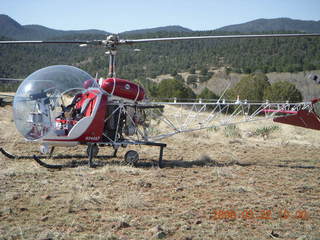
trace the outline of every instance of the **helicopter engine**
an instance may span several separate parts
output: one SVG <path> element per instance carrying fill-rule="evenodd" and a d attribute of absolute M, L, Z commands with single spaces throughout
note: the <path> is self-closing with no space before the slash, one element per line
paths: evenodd
<path fill-rule="evenodd" d="M 136 134 L 139 126 L 145 126 L 146 122 L 146 115 L 143 109 L 136 109 L 135 107 L 127 106 L 123 106 L 116 104 L 109 104 L 107 108 L 107 115 L 105 125 L 104 135 L 107 139 L 105 140 L 110 140 L 114 141 L 117 139 L 124 139 L 123 135 L 132 136 Z"/>
<path fill-rule="evenodd" d="M 128 107 L 127 109 L 127 113 L 126 118 L 124 129 L 124 134 L 128 136 L 131 136 L 137 133 L 137 127 L 140 126 L 144 126 L 144 125 L 146 121 L 146 116 L 144 110 L 138 109 L 136 109 L 132 107 Z"/>

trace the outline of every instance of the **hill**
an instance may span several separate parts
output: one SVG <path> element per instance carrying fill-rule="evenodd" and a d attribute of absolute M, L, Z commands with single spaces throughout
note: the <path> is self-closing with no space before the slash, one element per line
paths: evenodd
<path fill-rule="evenodd" d="M 247 33 L 254 32 L 258 32 L 287 31 L 285 32 L 292 31 L 296 32 L 315 33 L 320 33 L 320 21 L 308 21 L 298 20 L 287 18 L 277 18 L 273 19 L 259 19 L 244 23 L 240 24 L 226 26 L 215 30 L 219 31 L 230 32 L 238 32 Z"/>
<path fill-rule="evenodd" d="M 108 34 L 108 32 L 99 30 L 73 30 L 67 31 L 51 29 L 40 25 L 22 25 L 13 19 L 6 15 L 2 14 L 0 16 L 0 36 L 1 36 L 18 40 L 40 40 L 61 37 L 76 34 Z"/>
<path fill-rule="evenodd" d="M 121 34 L 127 34 L 125 35 L 132 34 L 143 34 L 148 33 L 163 32 L 184 32 L 188 33 L 189 32 L 193 32 L 192 30 L 181 26 L 174 25 L 172 26 L 168 26 L 152 28 L 142 29 L 135 30 L 122 32 Z"/>
<path fill-rule="evenodd" d="M 106 35 L 111 33 L 104 31 L 95 29 L 83 30 L 68 30 L 68 31 L 52 29 L 41 25 L 22 25 L 10 17 L 4 14 L 0 14 L 0 36 L 17 40 L 40 40 L 56 38 L 60 38 L 65 36 L 81 34 Z M 139 29 L 125 32 L 121 33 L 126 35 L 139 34 L 151 33 L 160 32 L 177 32 L 175 33 L 184 32 L 192 32 L 192 30 L 181 26 L 166 26 L 162 27 L 158 27 L 145 29 Z"/>
<path fill-rule="evenodd" d="M 68 30 L 68 31 L 52 29 L 41 25 L 22 25 L 13 19 L 6 15 L 0 13 L 0 36 L 18 40 L 40 40 L 64 37 L 70 35 L 85 34 L 104 35 L 109 33 L 105 31 L 93 29 L 85 30 Z M 310 21 L 298 20 L 287 18 L 277 18 L 273 19 L 259 19 L 240 24 L 226 26 L 213 31 L 218 32 L 249 33 L 256 32 L 300 32 L 313 33 L 320 32 L 320 21 Z M 199 32 L 181 26 L 173 25 L 171 26 L 165 26 L 127 31 L 120 33 L 122 35 L 133 35 L 150 34 L 159 32 L 174 33 L 183 33 L 194 34 Z M 213 32 L 211 31 L 201 31 L 204 32 Z"/>

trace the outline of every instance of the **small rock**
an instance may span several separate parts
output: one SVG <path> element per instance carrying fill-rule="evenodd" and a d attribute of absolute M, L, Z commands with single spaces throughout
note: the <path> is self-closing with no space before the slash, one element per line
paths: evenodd
<path fill-rule="evenodd" d="M 43 222 L 48 220 L 48 216 L 45 216 L 41 218 L 42 223 Z"/>
<path fill-rule="evenodd" d="M 182 187 L 178 187 L 175 191 L 177 192 L 182 191 L 185 189 Z"/>
<path fill-rule="evenodd" d="M 98 181 L 104 181 L 105 179 L 103 176 L 99 176 L 98 179 Z"/>
<path fill-rule="evenodd" d="M 239 140 L 233 140 L 229 141 L 229 144 L 241 144 L 243 143 Z"/>
<path fill-rule="evenodd" d="M 236 192 L 243 193 L 247 192 L 247 190 L 246 189 L 242 187 L 240 187 L 232 189 Z"/>
<path fill-rule="evenodd" d="M 20 196 L 17 194 L 11 197 L 13 198 L 11 199 L 15 200 L 19 199 Z"/>
<path fill-rule="evenodd" d="M 193 223 L 197 225 L 198 225 L 202 223 L 202 221 L 201 220 L 197 220 Z"/>
<path fill-rule="evenodd" d="M 118 230 L 125 228 L 130 227 L 130 226 L 131 225 L 126 222 L 119 222 L 118 226 L 117 227 Z"/>
<path fill-rule="evenodd" d="M 83 229 L 85 228 L 80 225 L 76 225 L 75 227 L 75 231 L 78 232 L 84 232 L 85 229 Z"/>
<path fill-rule="evenodd" d="M 163 230 L 163 228 L 159 225 L 158 225 L 154 227 L 150 229 L 149 228 L 149 232 L 153 233 L 154 234 L 158 232 L 164 231 Z"/>
<path fill-rule="evenodd" d="M 182 237 L 181 240 L 192 240 L 194 238 L 192 237 Z"/>
<path fill-rule="evenodd" d="M 40 240 L 51 240 L 55 239 L 54 233 L 53 233 L 48 230 L 45 231 L 41 233 L 40 234 L 37 239 Z"/>
<path fill-rule="evenodd" d="M 191 230 L 191 226 L 188 225 L 184 225 L 180 228 L 183 230 Z"/>
<path fill-rule="evenodd" d="M 270 235 L 271 237 L 278 238 L 280 237 L 280 235 L 272 230 L 271 234 Z"/>
<path fill-rule="evenodd" d="M 313 187 L 307 186 L 301 186 L 297 188 L 298 192 L 300 193 L 304 193 L 310 191 L 314 190 L 313 189 Z"/>
<path fill-rule="evenodd" d="M 51 198 L 51 196 L 49 195 L 45 195 L 41 196 L 41 199 L 46 200 L 50 200 Z"/>
<path fill-rule="evenodd" d="M 138 184 L 140 187 L 151 188 L 152 186 L 152 184 L 148 182 L 140 181 L 139 180 Z"/>
<path fill-rule="evenodd" d="M 164 239 L 166 237 L 166 233 L 162 231 L 158 232 L 153 236 L 153 239 Z"/>

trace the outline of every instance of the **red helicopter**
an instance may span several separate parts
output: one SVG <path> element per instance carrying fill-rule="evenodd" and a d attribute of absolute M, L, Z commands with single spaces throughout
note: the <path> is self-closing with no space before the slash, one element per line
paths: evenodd
<path fill-rule="evenodd" d="M 119 148 L 131 145 L 139 145 L 156 146 L 160 148 L 158 165 L 162 167 L 163 150 L 167 145 L 157 141 L 178 133 L 188 132 L 236 123 L 260 120 L 262 115 L 275 121 L 320 130 L 320 104 L 319 99 L 310 102 L 298 103 L 253 103 L 246 100 L 229 102 L 221 98 L 214 101 L 182 102 L 150 102 L 143 87 L 128 80 L 116 78 L 115 71 L 115 59 L 118 47 L 124 45 L 140 43 L 166 41 L 239 38 L 320 37 L 320 34 L 267 34 L 263 35 L 236 35 L 160 38 L 127 40 L 111 34 L 104 40 L 82 41 L 0 41 L 0 44 L 73 44 L 101 46 L 107 49 L 109 54 L 109 74 L 108 78 L 95 79 L 84 71 L 75 67 L 63 65 L 50 66 L 39 70 L 28 76 L 20 85 L 14 97 L 13 106 L 14 120 L 17 128 L 27 141 L 41 143 L 40 152 L 51 157 L 56 146 L 74 146 L 79 144 L 87 145 L 87 154 L 89 167 L 94 167 L 93 158 L 98 155 L 99 147 L 106 146 L 113 146 L 115 157 Z M 41 156 L 33 155 L 33 159 L 43 167 L 60 169 L 71 165 L 65 164 L 49 164 L 41 160 Z M 130 150 L 125 155 L 125 162 L 135 165 L 140 158 L 136 151 Z M 10 158 L 20 158 L 15 156 L 0 148 L 1 153 Z M 170 116 L 164 110 L 164 106 L 174 108 Z M 257 110 L 249 111 L 255 105 Z"/>

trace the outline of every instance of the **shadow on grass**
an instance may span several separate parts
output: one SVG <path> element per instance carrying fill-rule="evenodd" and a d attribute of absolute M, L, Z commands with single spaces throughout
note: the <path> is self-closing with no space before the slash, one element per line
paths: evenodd
<path fill-rule="evenodd" d="M 162 160 L 162 168 L 181 168 L 204 167 L 220 167 L 237 166 L 246 167 L 251 166 L 274 167 L 284 168 L 307 169 L 320 169 L 320 167 L 316 166 L 291 165 L 277 164 L 267 164 L 249 163 L 251 162 L 243 163 L 233 160 L 226 162 L 219 162 L 214 160 L 207 156 L 204 156 L 199 159 L 191 161 L 175 160 Z M 11 159 L 33 159 L 40 165 L 44 167 L 53 169 L 74 168 L 82 166 L 89 166 L 89 160 L 78 160 L 80 159 L 89 158 L 85 155 L 58 155 L 54 156 L 49 160 L 50 162 L 54 159 L 78 159 L 76 160 L 71 160 L 61 164 L 47 163 L 47 160 L 41 160 L 46 158 L 45 157 L 29 156 L 16 156 L 9 153 L 0 148 L 0 152 L 7 157 Z M 96 156 L 91 167 L 95 168 L 99 167 L 110 166 L 126 166 L 130 165 L 138 168 L 150 168 L 159 167 L 159 164 L 157 160 L 144 159 L 140 159 L 140 161 L 134 164 L 130 164 L 125 162 L 114 156 L 106 155 L 108 156 Z M 112 160 L 104 161 L 108 159 L 114 159 Z"/>
<path fill-rule="evenodd" d="M 251 166 L 272 167 L 286 168 L 297 169 L 319 169 L 320 167 L 314 166 L 293 165 L 271 164 L 246 163 L 242 163 L 237 161 L 221 162 L 214 160 L 209 157 L 201 157 L 203 158 L 192 161 L 174 160 L 162 160 L 162 169 L 171 168 L 181 168 L 204 167 L 223 167 L 236 166 L 247 167 Z M 107 166 L 133 166 L 139 168 L 150 168 L 159 167 L 158 161 L 154 160 L 144 159 L 140 159 L 140 161 L 135 164 L 129 164 L 123 161 L 119 158 L 106 161 L 100 159 L 110 159 L 110 156 L 101 156 L 96 158 L 93 164 L 92 168 L 97 168 Z M 73 160 L 64 164 L 63 168 L 73 168 L 83 166 L 88 166 L 88 160 Z"/>

